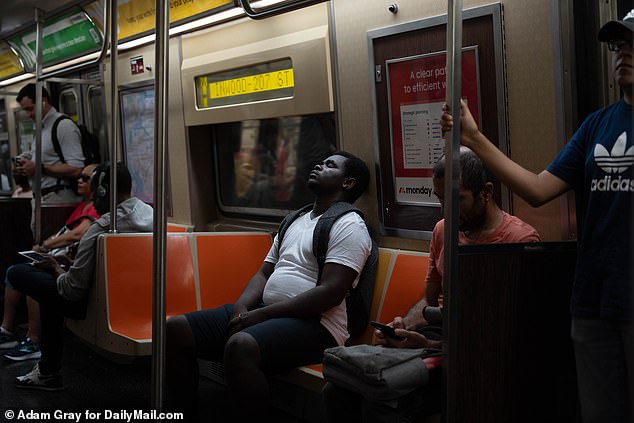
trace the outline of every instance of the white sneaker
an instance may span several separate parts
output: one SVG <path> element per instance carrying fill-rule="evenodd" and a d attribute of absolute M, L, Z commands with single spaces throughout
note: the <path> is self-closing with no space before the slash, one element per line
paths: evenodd
<path fill-rule="evenodd" d="M 44 375 L 40 373 L 38 364 L 36 364 L 32 370 L 24 376 L 20 376 L 15 379 L 15 386 L 19 388 L 28 389 L 34 389 L 50 391 L 58 391 L 63 389 L 62 377 L 60 373 L 49 375 Z"/>

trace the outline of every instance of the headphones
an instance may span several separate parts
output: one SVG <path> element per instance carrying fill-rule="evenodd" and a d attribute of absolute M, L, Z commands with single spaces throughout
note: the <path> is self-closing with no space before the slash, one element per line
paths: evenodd
<path fill-rule="evenodd" d="M 106 169 L 102 169 L 99 175 L 98 184 L 97 188 L 95 193 L 97 197 L 102 198 L 107 196 L 107 189 L 103 184 L 105 177 L 106 173 Z"/>

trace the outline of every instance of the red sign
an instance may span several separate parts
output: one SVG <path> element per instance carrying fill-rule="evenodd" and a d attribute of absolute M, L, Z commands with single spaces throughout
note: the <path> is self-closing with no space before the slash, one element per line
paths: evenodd
<path fill-rule="evenodd" d="M 446 94 L 446 53 L 442 52 L 390 61 L 387 64 L 389 83 L 389 94 L 394 174 L 394 178 L 431 178 L 433 166 L 444 151 L 444 144 L 439 123 Z M 477 48 L 466 48 L 462 54 L 462 97 L 465 98 L 476 121 L 479 120 Z"/>
<path fill-rule="evenodd" d="M 137 57 L 132 57 L 130 60 L 131 70 L 131 74 L 134 75 L 144 73 L 144 68 L 143 57 L 141 56 L 135 56 Z"/>

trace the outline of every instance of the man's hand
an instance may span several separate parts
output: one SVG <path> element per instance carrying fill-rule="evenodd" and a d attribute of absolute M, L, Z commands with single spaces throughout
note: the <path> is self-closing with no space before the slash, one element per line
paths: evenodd
<path fill-rule="evenodd" d="M 373 338 L 372 343 L 375 345 L 379 345 L 390 346 L 389 342 L 389 338 L 385 335 L 384 335 L 382 331 L 375 329 L 373 334 Z M 402 317 L 396 316 L 392 322 L 387 323 L 387 326 L 393 327 L 396 330 L 401 329 L 405 329 L 405 325 Z"/>
<path fill-rule="evenodd" d="M 396 335 L 403 337 L 405 340 L 398 340 L 385 336 L 379 331 L 375 331 L 373 341 L 374 345 L 381 345 L 385 347 L 398 348 L 430 348 L 434 347 L 425 336 L 415 331 L 410 331 L 405 329 L 397 328 L 395 330 Z"/>
<path fill-rule="evenodd" d="M 72 260 L 66 255 L 56 255 L 52 257 L 63 267 L 68 267 L 72 265 L 73 264 L 73 260 Z"/>
<path fill-rule="evenodd" d="M 23 176 L 32 177 L 35 173 L 35 161 L 29 160 L 23 158 L 18 162 L 16 163 L 15 170 L 15 174 Z"/>
<path fill-rule="evenodd" d="M 398 316 L 391 322 L 387 325 L 395 328 L 395 334 L 406 339 L 403 340 L 397 340 L 386 336 L 379 330 L 374 330 L 373 343 L 375 345 L 381 345 L 386 347 L 399 348 L 436 348 L 437 346 L 423 335 L 415 331 L 412 331 L 405 329 L 405 325 L 402 317 Z"/>
<path fill-rule="evenodd" d="M 460 103 L 461 114 L 460 118 L 461 144 L 470 147 L 470 145 L 473 141 L 480 133 L 477 125 L 468 107 L 462 99 Z M 443 136 L 452 129 L 454 124 L 453 117 L 450 111 L 449 105 L 445 104 L 443 107 L 443 113 L 441 119 L 441 124 Z"/>
<path fill-rule="evenodd" d="M 31 249 L 33 251 L 44 254 L 48 252 L 48 250 L 41 246 L 36 244 L 37 245 L 33 245 Z"/>
<path fill-rule="evenodd" d="M 49 255 L 45 255 L 41 261 L 33 262 L 33 266 L 39 269 L 50 272 L 58 276 L 65 272 L 59 263 L 54 257 Z"/>
<path fill-rule="evenodd" d="M 239 312 L 235 317 L 230 320 L 228 327 L 230 336 L 246 328 L 262 322 L 268 319 L 263 311 L 263 308 L 260 308 L 249 311 Z"/>

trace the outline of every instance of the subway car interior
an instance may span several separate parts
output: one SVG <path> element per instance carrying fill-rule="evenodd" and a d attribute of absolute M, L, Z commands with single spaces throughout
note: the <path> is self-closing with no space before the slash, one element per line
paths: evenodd
<path fill-rule="evenodd" d="M 499 179 L 493 182 L 489 199 L 536 230 L 539 242 L 458 245 L 462 210 L 459 130 L 443 131 L 441 120 L 445 103 L 453 110 L 466 103 L 479 130 L 506 156 L 532 173 L 544 170 L 593 111 L 624 100 L 611 56 L 625 48 L 596 40 L 605 22 L 623 19 L 633 8 L 631 0 L 427 0 L 1 0 L 0 9 L 0 276 L 6 283 L 9 268 L 29 261 L 18 252 L 42 249 L 66 228 L 78 202 L 49 201 L 50 159 L 71 166 L 44 150 L 52 132 L 45 118 L 51 107 L 83 128 L 101 162 L 122 162 L 130 172 L 131 196 L 152 207 L 152 231 L 117 230 L 118 216 L 93 243 L 92 263 L 82 316 L 65 316 L 63 333 L 63 389 L 18 389 L 15 379 L 32 371 L 41 353 L 6 358 L 9 345 L 0 344 L 0 408 L 4 421 L 240 421 L 234 413 L 236 399 L 222 363 L 198 357 L 197 418 L 170 404 L 166 378 L 167 318 L 235 303 L 254 274 L 260 272 L 285 215 L 314 201 L 317 190 L 308 187 L 333 153 L 344 150 L 363 160 L 369 170 L 369 185 L 356 203 L 379 250 L 368 320 L 390 323 L 429 293 L 428 273 L 440 248 L 442 321 L 441 362 L 427 367 L 434 383 L 424 394 L 423 410 L 413 422 L 583 422 L 571 332 L 571 301 L 584 213 L 572 190 L 536 208 Z M 332 421 L 325 407 L 323 363 L 317 362 L 266 374 L 272 421 L 318 423 Z M 34 324 L 28 300 L 21 297 L 8 309 L 16 290 L 5 283 L 2 297 L 2 330 L 27 342 Z M 118 187 L 119 172 L 101 173 L 96 185 L 82 164 L 73 175 L 78 193 L 88 189 L 113 211 L 118 197 L 102 187 Z M 363 334 L 349 338 L 346 345 L 371 344 L 375 331 L 368 325 Z M 437 189 L 435 164 L 444 156 L 447 187 Z M 25 108 L 22 88 L 35 83 L 31 109 Z M 629 272 L 634 266 L 631 232 L 625 250 Z M 444 239 L 436 246 L 434 230 L 444 217 Z M 634 157 L 631 141 L 623 140 L 624 161 Z M 34 165 L 27 179 L 22 172 L 24 160 Z M 629 37 L 629 71 L 631 99 L 631 41 Z"/>

